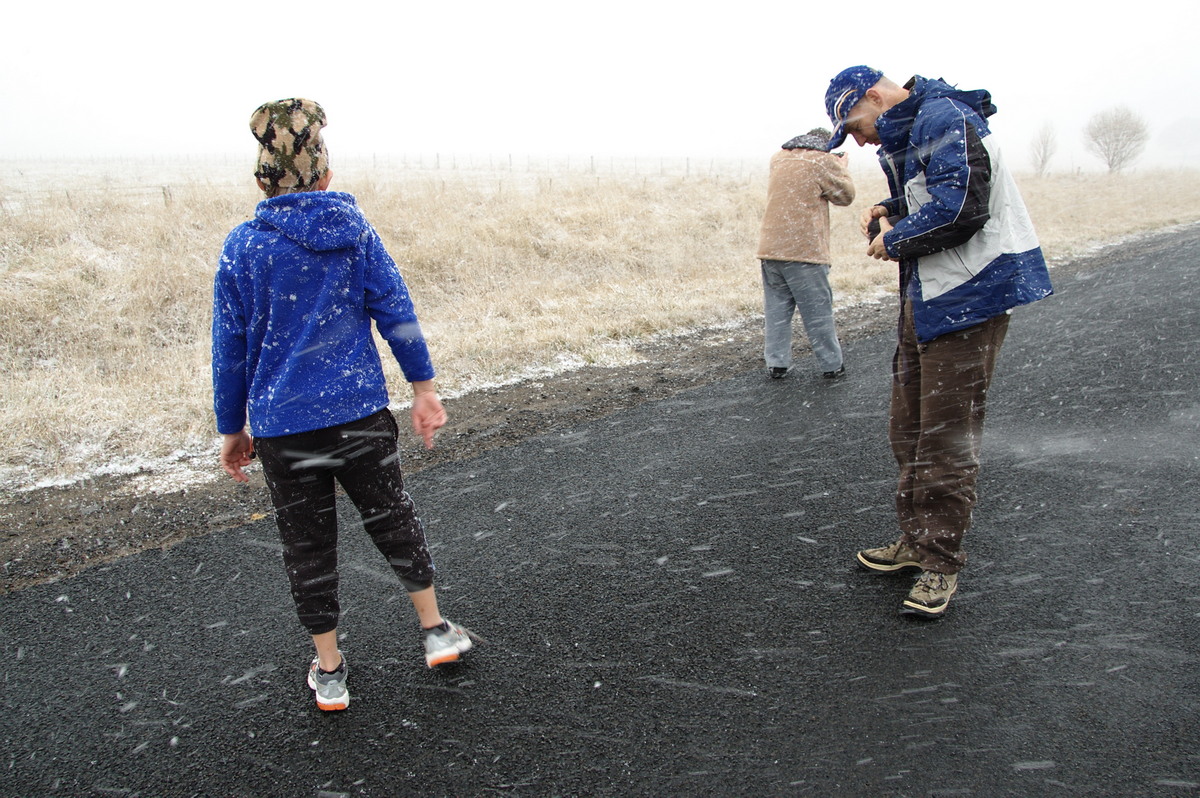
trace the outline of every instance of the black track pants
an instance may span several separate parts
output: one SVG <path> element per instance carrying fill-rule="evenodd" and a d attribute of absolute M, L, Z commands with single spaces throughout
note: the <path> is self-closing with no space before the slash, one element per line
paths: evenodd
<path fill-rule="evenodd" d="M 283 549 L 283 558 L 300 622 L 313 635 L 335 630 L 339 617 L 335 483 L 340 484 L 361 515 L 365 529 L 409 592 L 431 586 L 435 571 L 420 520 L 415 514 L 414 504 L 404 489 L 397 445 L 399 431 L 394 417 L 387 408 L 365 418 L 333 427 L 293 435 L 254 439 L 273 501 Z"/>

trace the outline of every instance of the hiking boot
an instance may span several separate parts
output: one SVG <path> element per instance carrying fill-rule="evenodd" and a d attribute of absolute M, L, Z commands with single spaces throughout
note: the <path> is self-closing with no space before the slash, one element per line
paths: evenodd
<path fill-rule="evenodd" d="M 884 547 L 866 549 L 858 551 L 856 557 L 860 566 L 867 569 L 884 572 L 894 572 L 906 568 L 921 568 L 920 560 L 915 548 L 898 539 L 895 543 Z"/>
<path fill-rule="evenodd" d="M 431 668 L 448 663 L 458 661 L 462 655 L 469 651 L 474 646 L 468 632 L 444 618 L 441 626 L 424 630 L 424 641 L 427 666 Z"/>
<path fill-rule="evenodd" d="M 789 368 L 785 367 L 771 367 L 768 372 L 771 379 L 781 379 L 787 375 Z"/>
<path fill-rule="evenodd" d="M 336 670 L 330 673 L 322 672 L 319 667 L 319 657 L 314 657 L 309 670 L 307 680 L 308 686 L 314 690 L 317 705 L 319 709 L 327 711 L 345 710 L 348 706 L 350 698 L 346 684 L 347 672 L 346 662 L 344 657 Z"/>
<path fill-rule="evenodd" d="M 845 373 L 846 370 L 844 364 L 836 369 L 831 371 L 826 371 L 822 373 L 823 378 L 828 379 L 836 379 L 842 377 Z"/>
<path fill-rule="evenodd" d="M 957 574 L 945 574 L 926 570 L 917 578 L 916 583 L 903 603 L 901 613 L 928 618 L 941 618 L 957 588 Z"/>

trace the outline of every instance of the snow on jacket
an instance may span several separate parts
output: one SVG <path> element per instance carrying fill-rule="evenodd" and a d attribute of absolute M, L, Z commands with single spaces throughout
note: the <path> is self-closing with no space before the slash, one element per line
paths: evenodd
<path fill-rule="evenodd" d="M 254 436 L 272 437 L 320 429 L 363 418 L 387 406 L 389 400 L 380 358 L 371 330 L 372 319 L 410 382 L 431 379 L 435 372 L 406 286 L 392 258 L 350 194 L 320 191 L 287 194 L 259 202 L 253 219 L 236 227 L 227 237 L 214 282 L 212 366 L 215 410 L 220 434 L 242 431 L 248 418 Z"/>
<path fill-rule="evenodd" d="M 803 135 L 785 144 L 770 160 L 766 207 L 761 225 L 757 259 L 830 264 L 830 235 L 829 202 L 841 206 L 849 205 L 855 197 L 855 190 L 844 158 L 824 152 L 825 140 L 808 142 Z"/>
<path fill-rule="evenodd" d="M 879 156 L 893 197 L 881 203 L 891 216 L 902 217 L 883 238 L 888 254 L 901 261 L 901 290 L 912 303 L 917 336 L 922 342 L 973 325 L 1053 293 L 1048 271 L 1030 218 L 1001 151 L 985 120 L 997 111 L 987 91 L 960 91 L 944 82 L 915 76 L 906 86 L 910 96 L 880 116 L 875 125 L 881 141 Z"/>

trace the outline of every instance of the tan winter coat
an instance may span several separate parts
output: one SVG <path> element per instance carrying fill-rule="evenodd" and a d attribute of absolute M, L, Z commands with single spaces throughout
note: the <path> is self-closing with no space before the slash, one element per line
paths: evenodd
<path fill-rule="evenodd" d="M 770 163 L 767 203 L 761 229 L 757 258 L 764 260 L 791 261 L 827 264 L 831 263 L 829 242 L 830 236 L 829 202 L 841 206 L 849 205 L 855 197 L 855 189 L 844 158 L 821 151 L 809 149 L 782 149 L 772 156 Z"/>

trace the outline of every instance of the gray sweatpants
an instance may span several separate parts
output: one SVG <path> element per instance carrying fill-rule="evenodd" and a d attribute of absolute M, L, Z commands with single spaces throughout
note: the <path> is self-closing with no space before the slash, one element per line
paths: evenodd
<path fill-rule="evenodd" d="M 831 289 L 828 278 L 830 266 L 825 264 L 763 260 L 761 264 L 764 293 L 764 358 L 768 368 L 792 366 L 792 323 L 795 311 L 799 311 L 808 340 L 821 372 L 837 371 L 844 362 L 834 320 Z"/>

